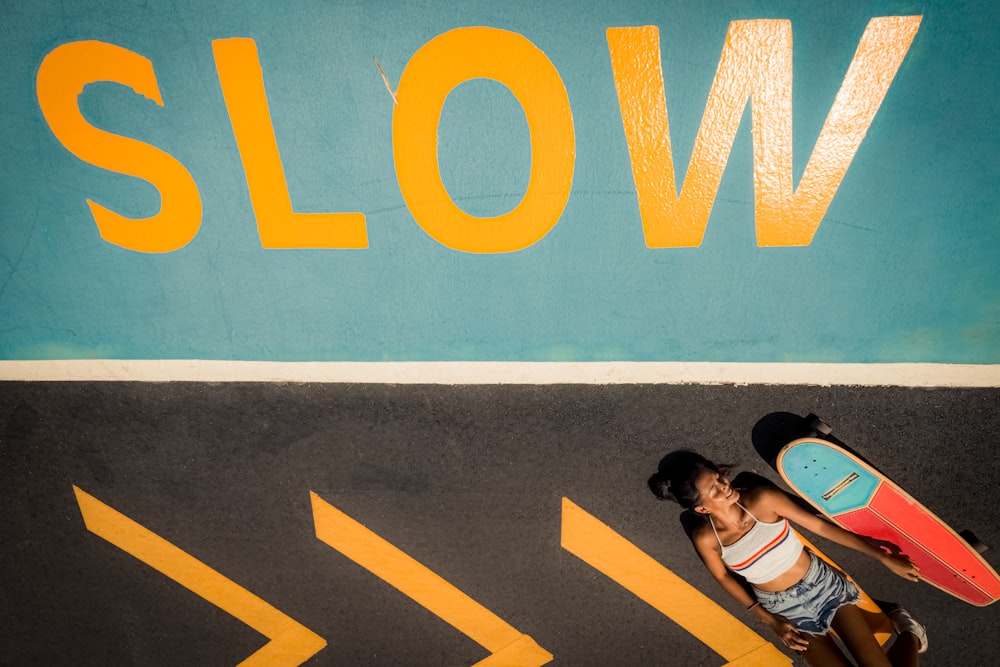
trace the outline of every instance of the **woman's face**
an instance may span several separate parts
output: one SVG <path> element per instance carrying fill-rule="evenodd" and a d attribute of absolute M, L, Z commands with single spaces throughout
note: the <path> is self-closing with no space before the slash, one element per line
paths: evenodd
<path fill-rule="evenodd" d="M 709 513 L 725 509 L 740 500 L 739 492 L 733 488 L 727 478 L 714 471 L 705 471 L 699 475 L 695 482 L 695 487 L 699 490 L 701 504 L 695 509 L 704 513 Z"/>

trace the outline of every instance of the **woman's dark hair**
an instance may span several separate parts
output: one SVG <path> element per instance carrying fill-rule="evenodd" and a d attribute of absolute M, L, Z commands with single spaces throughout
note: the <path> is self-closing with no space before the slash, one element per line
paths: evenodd
<path fill-rule="evenodd" d="M 669 454 L 661 460 L 658 472 L 651 476 L 648 481 L 649 488 L 659 500 L 674 500 L 685 509 L 692 509 L 701 504 L 700 494 L 695 486 L 696 479 L 707 471 L 726 476 L 733 466 L 727 465 L 718 465 L 694 452 L 686 450 L 678 450 Z"/>

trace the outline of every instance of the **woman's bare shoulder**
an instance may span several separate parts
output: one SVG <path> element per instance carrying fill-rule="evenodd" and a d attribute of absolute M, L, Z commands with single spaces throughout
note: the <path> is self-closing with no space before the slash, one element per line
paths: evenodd
<path fill-rule="evenodd" d="M 714 532 L 707 521 L 701 521 L 691 529 L 690 537 L 692 542 L 697 548 L 714 548 L 718 546 Z"/>
<path fill-rule="evenodd" d="M 751 513 L 766 521 L 770 520 L 770 515 L 775 515 L 780 514 L 776 509 L 776 504 L 782 500 L 785 496 L 781 490 L 775 487 L 765 486 L 762 486 L 751 489 L 741 490 L 741 499 L 743 506 L 750 510 Z"/>

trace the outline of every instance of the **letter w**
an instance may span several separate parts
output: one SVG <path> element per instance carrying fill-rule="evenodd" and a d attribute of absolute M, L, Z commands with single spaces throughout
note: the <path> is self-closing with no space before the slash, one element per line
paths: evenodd
<path fill-rule="evenodd" d="M 746 102 L 751 99 L 756 232 L 758 246 L 802 246 L 809 245 L 920 26 L 921 16 L 875 17 L 868 24 L 796 190 L 792 186 L 792 29 L 788 20 L 752 20 L 731 22 L 682 188 L 678 197 L 672 156 L 657 27 L 608 28 L 607 39 L 647 247 L 694 247 L 701 243 Z"/>

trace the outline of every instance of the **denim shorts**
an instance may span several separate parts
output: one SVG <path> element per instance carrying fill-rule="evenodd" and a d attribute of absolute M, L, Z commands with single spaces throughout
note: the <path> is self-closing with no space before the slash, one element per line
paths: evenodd
<path fill-rule="evenodd" d="M 808 570 L 800 581 L 787 589 L 776 592 L 770 592 L 754 589 L 757 599 L 765 609 L 774 614 L 784 617 L 798 629 L 816 635 L 824 635 L 828 633 L 837 610 L 842 606 L 848 604 L 856 604 L 859 598 L 858 588 L 840 573 L 810 551 L 808 552 L 811 560 Z"/>

